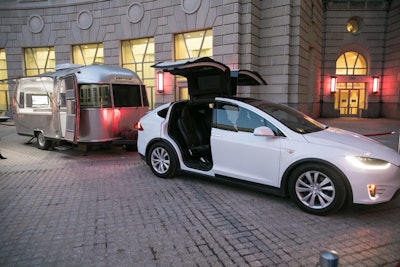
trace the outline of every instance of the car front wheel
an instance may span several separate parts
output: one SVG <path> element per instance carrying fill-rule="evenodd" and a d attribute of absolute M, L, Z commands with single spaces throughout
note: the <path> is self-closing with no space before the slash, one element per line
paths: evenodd
<path fill-rule="evenodd" d="M 161 142 L 157 142 L 150 147 L 149 154 L 148 163 L 153 173 L 157 176 L 161 178 L 171 178 L 175 175 L 178 168 L 178 160 L 176 155 L 174 151 L 168 144 Z"/>
<path fill-rule="evenodd" d="M 316 164 L 307 164 L 299 167 L 293 172 L 289 181 L 289 194 L 292 199 L 300 208 L 309 213 L 317 215 L 324 215 L 332 213 L 339 210 L 343 205 L 345 201 L 346 195 L 345 185 L 340 174 L 327 166 L 314 163 Z"/>

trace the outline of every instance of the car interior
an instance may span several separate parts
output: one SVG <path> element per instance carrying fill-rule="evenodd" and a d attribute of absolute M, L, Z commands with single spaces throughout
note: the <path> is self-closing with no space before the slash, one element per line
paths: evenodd
<path fill-rule="evenodd" d="M 210 103 L 206 102 L 196 103 L 187 101 L 185 102 L 176 103 L 173 107 L 171 111 L 168 128 L 169 134 L 177 143 L 182 153 L 184 162 L 190 167 L 202 170 L 210 170 L 212 166 L 212 161 L 210 143 L 212 116 L 212 107 L 210 107 Z"/>

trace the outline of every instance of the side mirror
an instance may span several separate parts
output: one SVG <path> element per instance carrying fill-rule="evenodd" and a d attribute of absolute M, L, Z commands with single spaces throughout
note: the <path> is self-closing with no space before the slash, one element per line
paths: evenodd
<path fill-rule="evenodd" d="M 275 136 L 274 132 L 271 129 L 271 128 L 265 126 L 262 126 L 255 128 L 253 132 L 254 135 L 257 136 Z"/>

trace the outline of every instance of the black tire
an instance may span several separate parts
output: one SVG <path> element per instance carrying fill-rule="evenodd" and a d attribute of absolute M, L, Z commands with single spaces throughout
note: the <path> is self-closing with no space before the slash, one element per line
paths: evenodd
<path fill-rule="evenodd" d="M 38 148 L 43 150 L 47 150 L 52 144 L 52 142 L 44 137 L 43 133 L 42 132 L 38 132 L 37 137 Z"/>
<path fill-rule="evenodd" d="M 153 144 L 149 150 L 148 155 L 148 159 L 147 161 L 152 171 L 157 177 L 164 178 L 171 178 L 175 176 L 177 172 L 179 164 L 178 163 L 178 158 L 173 148 L 169 145 L 163 142 L 158 142 Z"/>
<path fill-rule="evenodd" d="M 346 197 L 346 187 L 342 175 L 326 165 L 315 163 L 310 164 L 306 164 L 299 167 L 294 170 L 289 180 L 289 194 L 292 200 L 303 210 L 311 214 L 318 215 L 324 215 L 331 214 L 339 210 L 344 204 Z"/>

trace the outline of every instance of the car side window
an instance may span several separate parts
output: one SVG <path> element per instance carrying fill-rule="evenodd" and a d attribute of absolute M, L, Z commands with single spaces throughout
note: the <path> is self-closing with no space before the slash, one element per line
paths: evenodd
<path fill-rule="evenodd" d="M 225 130 L 233 131 L 237 131 L 236 126 L 235 124 L 238 116 L 239 111 L 239 107 L 238 106 L 227 103 L 221 102 L 217 102 L 214 104 L 213 115 L 213 127 Z"/>
<path fill-rule="evenodd" d="M 261 116 L 257 114 L 254 112 L 242 107 L 239 108 L 238 117 L 236 122 L 236 126 L 239 132 L 240 131 L 249 132 L 253 132 L 255 128 L 262 126 L 264 126 L 268 127 L 273 131 L 276 136 L 283 136 L 283 134 L 277 127 Z"/>
<path fill-rule="evenodd" d="M 166 118 L 169 107 L 168 107 L 166 108 L 165 108 L 157 112 L 159 113 L 157 113 L 160 117 L 165 118 Z"/>
<path fill-rule="evenodd" d="M 262 126 L 266 126 L 266 120 L 257 114 L 247 109 L 240 107 L 237 120 L 236 123 L 237 129 L 240 131 L 249 132 L 253 132 L 255 128 Z"/>
<path fill-rule="evenodd" d="M 221 102 L 217 102 L 214 104 L 213 119 L 213 127 L 225 130 L 247 132 L 252 133 L 255 128 L 262 126 L 268 127 L 273 131 L 276 136 L 285 136 L 277 127 L 261 116 L 245 108 L 234 105 L 229 103 Z"/>

